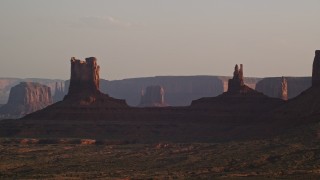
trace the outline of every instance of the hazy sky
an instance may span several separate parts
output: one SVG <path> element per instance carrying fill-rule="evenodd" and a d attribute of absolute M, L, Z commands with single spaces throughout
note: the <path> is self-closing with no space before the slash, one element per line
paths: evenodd
<path fill-rule="evenodd" d="M 259 77 L 274 76 L 311 76 L 311 68 L 315 50 L 320 48 L 320 0 L 149 0 L 0 0 L 0 77 L 22 77 L 55 78 L 68 79 L 70 75 L 70 58 L 74 56 L 80 59 L 87 57 L 94 56 L 98 58 L 98 62 L 101 67 L 101 77 L 109 80 L 136 77 L 164 75 L 232 75 L 234 64 L 243 62 L 245 70 L 245 76 L 255 76 Z"/>

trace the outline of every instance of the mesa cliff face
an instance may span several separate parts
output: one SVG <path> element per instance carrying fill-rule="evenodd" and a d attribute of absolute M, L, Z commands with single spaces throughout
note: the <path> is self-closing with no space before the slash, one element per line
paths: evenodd
<path fill-rule="evenodd" d="M 0 78 L 0 104 L 6 104 L 8 101 L 10 93 L 11 88 L 17 85 L 22 82 L 27 82 L 38 83 L 47 86 L 51 88 L 51 94 L 53 95 L 55 94 L 55 90 L 56 84 L 57 82 L 59 84 L 64 82 L 63 80 L 55 79 L 48 79 L 30 78 L 23 79 L 17 78 Z"/>
<path fill-rule="evenodd" d="M 66 95 L 65 92 L 64 87 L 64 83 L 61 82 L 61 83 L 56 82 L 55 88 L 54 92 L 55 92 L 53 96 L 53 102 L 55 103 L 59 101 L 63 100 L 64 96 Z"/>
<path fill-rule="evenodd" d="M 283 89 L 282 82 L 282 77 L 274 77 L 272 78 L 265 78 L 257 83 L 256 88 L 256 90 L 270 97 L 278 98 L 282 98 Z M 311 77 L 285 77 L 285 78 L 287 85 L 287 99 L 291 99 L 297 96 L 303 92 L 304 91 L 311 87 Z"/>
<path fill-rule="evenodd" d="M 51 89 L 47 86 L 36 83 L 24 82 L 23 82 L 18 85 L 12 88 L 11 89 L 9 99 L 7 104 L 0 108 L 0 114 L 6 115 L 9 116 L 17 116 L 17 117 L 26 115 L 27 114 L 31 113 L 44 108 L 51 104 L 52 104 L 53 101 L 51 95 Z"/>
<path fill-rule="evenodd" d="M 167 106 L 164 99 L 165 93 L 165 91 L 163 87 L 159 86 L 148 86 L 145 91 L 146 92 L 142 91 L 141 97 L 141 101 L 139 105 L 139 107 L 163 107 Z"/>

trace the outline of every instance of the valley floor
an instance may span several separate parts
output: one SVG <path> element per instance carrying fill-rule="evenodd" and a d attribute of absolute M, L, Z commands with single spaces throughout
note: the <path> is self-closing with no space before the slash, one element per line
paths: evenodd
<path fill-rule="evenodd" d="M 303 130 L 296 134 L 288 134 L 285 136 L 264 140 L 254 140 L 220 143 L 186 143 L 182 144 L 176 143 L 142 144 L 114 145 L 91 145 L 69 144 L 29 144 L 7 143 L 2 138 L 0 146 L 0 179 L 119 179 L 195 179 L 230 178 L 237 179 L 243 177 L 265 178 L 312 179 L 320 179 L 320 141 L 314 132 L 306 130 L 305 134 Z"/>

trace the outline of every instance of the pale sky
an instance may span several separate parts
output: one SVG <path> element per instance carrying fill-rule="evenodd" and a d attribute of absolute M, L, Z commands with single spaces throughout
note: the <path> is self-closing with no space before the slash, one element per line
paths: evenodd
<path fill-rule="evenodd" d="M 164 75 L 232 75 L 234 64 L 244 63 L 245 76 L 257 77 L 280 76 L 310 76 L 312 63 L 315 49 L 320 49 L 320 0 L 0 0 L 0 77 L 39 78 L 53 78 L 68 79 L 70 75 L 70 58 L 74 56 L 80 59 L 87 57 L 94 56 L 98 58 L 98 63 L 101 67 L 100 77 L 110 80 L 137 77 Z"/>

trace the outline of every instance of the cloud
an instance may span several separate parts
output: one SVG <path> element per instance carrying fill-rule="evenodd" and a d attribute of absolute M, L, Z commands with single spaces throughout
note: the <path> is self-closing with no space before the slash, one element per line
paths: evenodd
<path fill-rule="evenodd" d="M 99 17 L 101 16 L 89 16 L 85 17 L 81 17 L 80 19 L 80 23 L 86 25 L 96 27 L 101 27 L 114 26 L 128 28 L 132 26 L 132 23 L 128 22 L 122 21 L 111 16 Z"/>

